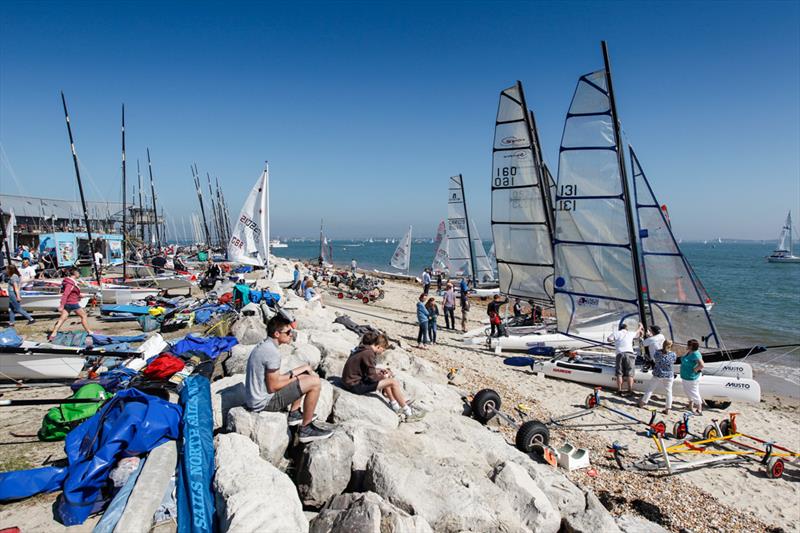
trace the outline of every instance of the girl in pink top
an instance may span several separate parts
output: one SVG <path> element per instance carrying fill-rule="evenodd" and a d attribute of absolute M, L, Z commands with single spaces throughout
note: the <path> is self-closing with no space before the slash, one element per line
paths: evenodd
<path fill-rule="evenodd" d="M 49 341 L 56 335 L 60 328 L 67 319 L 72 311 L 80 318 L 82 326 L 90 336 L 93 333 L 89 327 L 85 310 L 80 306 L 81 292 L 77 284 L 79 273 L 78 269 L 73 268 L 69 270 L 69 276 L 62 281 L 62 293 L 60 301 L 59 310 L 61 314 L 48 338 Z"/>

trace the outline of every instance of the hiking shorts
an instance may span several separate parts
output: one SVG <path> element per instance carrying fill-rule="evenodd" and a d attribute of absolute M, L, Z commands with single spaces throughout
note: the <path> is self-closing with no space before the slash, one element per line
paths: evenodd
<path fill-rule="evenodd" d="M 361 395 L 377 391 L 378 383 L 380 382 L 374 381 L 364 381 L 352 386 L 344 385 L 345 390 L 354 394 Z"/>
<path fill-rule="evenodd" d="M 635 373 L 634 363 L 635 365 L 635 354 L 631 352 L 625 352 L 623 353 L 617 353 L 615 363 L 615 376 L 620 377 L 633 377 Z"/>
<path fill-rule="evenodd" d="M 74 312 L 80 309 L 82 309 L 81 308 L 80 304 L 64 304 L 64 309 L 69 312 Z"/>
<path fill-rule="evenodd" d="M 283 411 L 295 401 L 302 397 L 304 394 L 301 389 L 299 379 L 291 382 L 290 384 L 274 393 L 266 407 L 264 409 L 265 411 L 276 412 Z"/>

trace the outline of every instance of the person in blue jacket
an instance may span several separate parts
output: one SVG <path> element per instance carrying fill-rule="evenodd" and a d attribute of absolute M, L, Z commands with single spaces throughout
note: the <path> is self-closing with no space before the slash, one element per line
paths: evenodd
<path fill-rule="evenodd" d="M 419 296 L 418 302 L 416 307 L 417 319 L 419 326 L 419 330 L 417 340 L 417 348 L 422 349 L 426 349 L 426 344 L 428 344 L 428 328 L 429 314 L 425 304 L 426 299 L 426 295 L 423 294 Z"/>

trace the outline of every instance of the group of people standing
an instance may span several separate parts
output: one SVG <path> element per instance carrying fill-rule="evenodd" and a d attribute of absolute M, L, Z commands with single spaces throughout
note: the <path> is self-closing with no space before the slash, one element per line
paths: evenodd
<path fill-rule="evenodd" d="M 427 296 L 430 285 L 430 278 L 428 274 L 427 283 L 425 277 L 426 271 L 423 276 L 423 293 L 419 296 L 416 308 L 417 320 L 419 327 L 417 339 L 417 348 L 425 349 L 426 345 L 437 341 L 437 323 L 440 312 L 435 298 Z M 447 281 L 441 292 L 441 303 L 445 318 L 445 330 L 456 330 L 456 321 L 455 317 L 456 299 L 455 288 L 452 282 Z M 468 297 L 468 287 L 465 277 L 460 282 L 460 294 L 459 298 L 461 313 L 461 331 L 466 333 L 466 326 L 470 305 Z"/>

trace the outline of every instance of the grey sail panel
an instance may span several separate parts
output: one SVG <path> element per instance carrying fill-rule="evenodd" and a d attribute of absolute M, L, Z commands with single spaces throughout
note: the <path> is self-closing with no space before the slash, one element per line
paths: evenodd
<path fill-rule="evenodd" d="M 646 287 L 648 312 L 653 324 L 661 326 L 665 336 L 680 345 L 685 345 L 689 339 L 695 339 L 708 348 L 720 348 L 718 336 L 708 310 L 707 296 L 674 237 L 664 208 L 659 204 L 632 148 L 630 152 L 636 209 L 641 247 L 641 263 L 643 278 Z"/>
<path fill-rule="evenodd" d="M 540 179 L 535 153 L 536 145 L 529 124 L 520 83 L 500 92 L 495 130 L 491 181 L 492 201 L 492 230 L 500 291 L 510 296 L 550 303 L 552 298 L 553 257 L 552 240 L 542 195 L 551 193 L 550 183 Z"/>
<path fill-rule="evenodd" d="M 606 85 L 605 72 L 602 70 L 580 77 L 565 123 L 560 150 L 557 188 L 555 197 L 556 229 L 554 239 L 555 261 L 555 301 L 559 332 L 580 337 L 581 331 L 626 321 L 632 325 L 638 324 L 639 306 L 626 213 L 626 202 L 617 152 L 621 147 L 616 145 L 609 95 Z"/>

